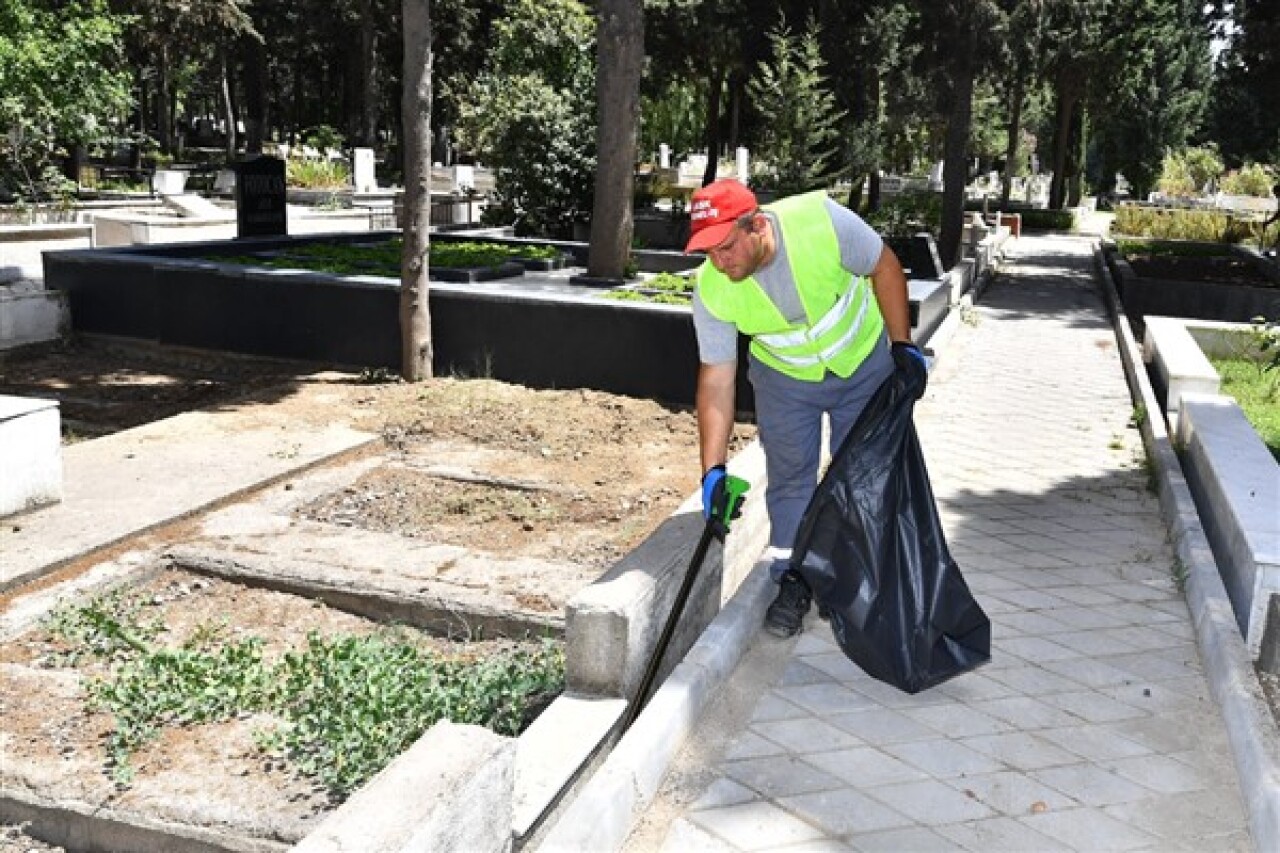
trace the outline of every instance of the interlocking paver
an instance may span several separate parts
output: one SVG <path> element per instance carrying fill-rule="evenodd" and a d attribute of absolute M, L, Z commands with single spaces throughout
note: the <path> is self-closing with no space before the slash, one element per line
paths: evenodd
<path fill-rule="evenodd" d="M 1080 238 L 1022 237 L 967 321 L 947 343 L 915 416 L 949 547 L 992 623 L 993 661 L 977 670 L 912 696 L 869 678 L 843 656 L 826 625 L 811 615 L 781 674 L 759 695 L 747 729 L 697 777 L 712 780 L 701 798 L 680 808 L 661 850 L 1049 851 L 1250 850 L 1245 811 L 1223 722 L 1209 694 L 1186 604 L 1172 577 L 1175 559 L 1143 462 L 1143 448 L 1114 335 L 1094 283 L 1090 245 Z"/>

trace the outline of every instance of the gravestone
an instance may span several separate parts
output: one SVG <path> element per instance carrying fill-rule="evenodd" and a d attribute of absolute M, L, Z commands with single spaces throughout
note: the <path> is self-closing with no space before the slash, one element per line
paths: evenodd
<path fill-rule="evenodd" d="M 475 180 L 474 167 L 470 165 L 456 165 L 452 167 L 453 177 L 453 191 L 464 195 L 469 193 L 475 189 Z"/>
<path fill-rule="evenodd" d="M 666 143 L 660 143 L 659 148 L 659 168 L 666 169 L 670 168 L 670 146 Z"/>
<path fill-rule="evenodd" d="M 237 215 L 237 238 L 287 235 L 285 162 L 265 155 L 249 160 L 242 161 L 236 165 L 235 195 Z"/>
<path fill-rule="evenodd" d="M 360 193 L 374 192 L 377 188 L 375 172 L 374 149 L 359 147 L 353 150 L 353 185 L 355 192 Z"/>
<path fill-rule="evenodd" d="M 945 272 L 933 236 L 928 232 L 919 232 L 910 236 L 884 238 L 897 257 L 910 279 L 936 280 L 941 278 Z"/>
<path fill-rule="evenodd" d="M 737 147 L 735 154 L 735 164 L 736 176 L 740 182 L 747 183 L 750 178 L 749 151 L 746 147 Z"/>

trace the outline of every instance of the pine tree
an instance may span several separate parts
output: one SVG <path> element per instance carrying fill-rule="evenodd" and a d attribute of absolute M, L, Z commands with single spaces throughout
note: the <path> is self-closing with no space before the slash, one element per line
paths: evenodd
<path fill-rule="evenodd" d="M 757 159 L 765 165 L 762 173 L 753 183 L 757 188 L 774 191 L 781 196 L 825 187 L 832 179 L 839 135 L 838 127 L 845 114 L 837 109 L 834 96 L 827 87 L 816 22 L 810 19 L 804 33 L 797 38 L 783 19 L 768 34 L 771 47 L 771 59 L 760 67 L 747 88 L 765 127 Z"/>

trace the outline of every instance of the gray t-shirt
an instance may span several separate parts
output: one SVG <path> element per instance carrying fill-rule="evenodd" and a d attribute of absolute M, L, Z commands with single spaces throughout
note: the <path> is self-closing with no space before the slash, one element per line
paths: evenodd
<path fill-rule="evenodd" d="M 825 202 L 839 242 L 842 267 L 856 275 L 868 275 L 873 271 L 881 253 L 883 244 L 881 237 L 854 212 L 829 198 Z M 770 263 L 755 272 L 754 278 L 785 317 L 793 323 L 804 322 L 806 318 L 787 257 L 787 252 L 777 218 L 771 211 L 763 210 L 764 214 L 769 217 L 777 240 L 777 251 Z M 736 361 L 738 328 L 711 315 L 696 291 L 693 300 L 693 316 L 701 363 L 718 364 Z"/>

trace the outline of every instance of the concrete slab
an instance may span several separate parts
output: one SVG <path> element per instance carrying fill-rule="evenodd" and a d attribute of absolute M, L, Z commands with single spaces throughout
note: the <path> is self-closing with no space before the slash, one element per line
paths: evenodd
<path fill-rule="evenodd" d="M 1183 466 L 1203 524 L 1251 657 L 1258 655 L 1265 627 L 1268 604 L 1272 595 L 1280 594 L 1280 469 L 1234 400 L 1216 395 L 1183 394 L 1178 436 L 1184 448 Z"/>
<path fill-rule="evenodd" d="M 60 500 L 62 495 L 62 469 L 59 407 L 56 401 L 51 400 L 0 395 L 0 517 L 31 509 Z"/>
<path fill-rule="evenodd" d="M 320 426 L 291 424 L 282 414 L 227 410 L 187 413 L 63 449 L 64 482 L 63 501 L 0 527 L 0 593 L 26 583 L 84 556 L 237 496 L 273 481 L 377 441 L 376 436 L 339 425 Z"/>

